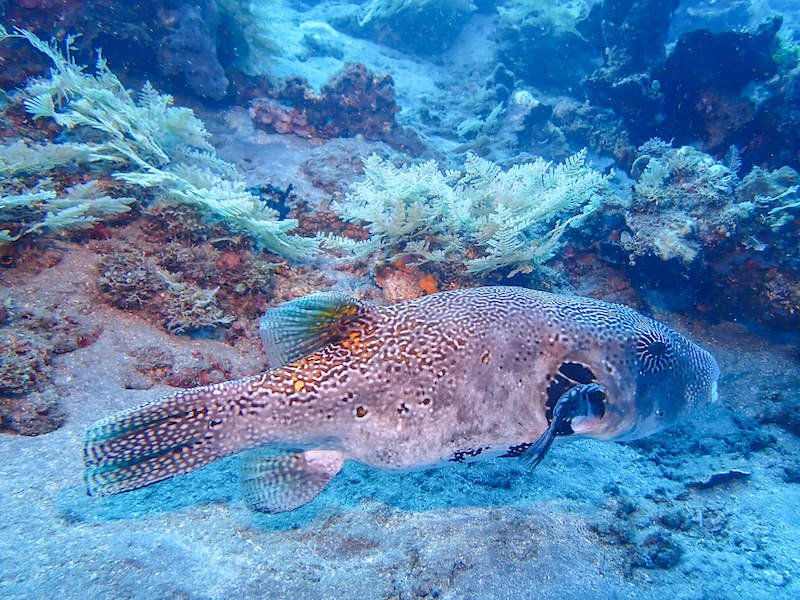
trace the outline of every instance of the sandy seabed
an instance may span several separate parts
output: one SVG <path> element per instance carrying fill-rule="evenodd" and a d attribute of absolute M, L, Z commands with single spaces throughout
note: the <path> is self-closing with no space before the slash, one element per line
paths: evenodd
<path fill-rule="evenodd" d="M 689 334 L 714 352 L 723 368 L 719 403 L 696 412 L 685 424 L 634 445 L 579 440 L 558 445 L 534 473 L 513 458 L 407 473 L 385 473 L 350 463 L 316 501 L 293 513 L 274 516 L 251 514 L 243 504 L 238 490 L 236 456 L 203 470 L 132 493 L 105 499 L 87 498 L 82 483 L 82 438 L 87 425 L 120 409 L 159 397 L 171 388 L 130 389 L 136 349 L 151 346 L 170 348 L 179 364 L 205 352 L 226 359 L 238 377 L 264 362 L 254 347 L 170 335 L 126 313 L 97 303 L 93 252 L 63 242 L 63 260 L 35 275 L 6 277 L 11 295 L 21 307 L 77 313 L 103 332 L 92 345 L 55 357 L 53 381 L 68 418 L 63 428 L 35 438 L 0 434 L 0 496 L 3 500 L 0 541 L 0 597 L 9 598 L 601 598 L 800 598 L 800 523 L 795 514 L 800 501 L 797 473 L 800 440 L 779 426 L 762 424 L 765 405 L 776 402 L 797 403 L 797 358 L 786 346 L 773 346 L 736 325 L 694 326 L 669 313 L 656 316 Z"/>

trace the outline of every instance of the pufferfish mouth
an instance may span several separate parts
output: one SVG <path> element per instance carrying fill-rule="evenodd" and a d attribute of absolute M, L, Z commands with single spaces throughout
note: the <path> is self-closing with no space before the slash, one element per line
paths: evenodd
<path fill-rule="evenodd" d="M 556 373 L 550 376 L 549 383 L 546 391 L 547 397 L 545 405 L 545 414 L 548 424 L 552 423 L 555 405 L 566 392 L 577 385 L 595 383 L 600 383 L 598 379 L 587 365 L 579 362 L 567 361 L 560 365 Z M 606 405 L 607 399 L 605 393 L 599 392 L 588 396 L 585 408 L 580 416 L 576 416 L 559 427 L 558 435 L 568 435 L 586 433 L 595 429 L 599 426 L 606 411 Z"/>

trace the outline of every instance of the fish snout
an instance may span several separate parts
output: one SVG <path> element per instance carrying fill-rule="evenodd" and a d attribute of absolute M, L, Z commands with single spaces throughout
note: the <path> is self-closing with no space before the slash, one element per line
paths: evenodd
<path fill-rule="evenodd" d="M 719 366 L 711 354 L 685 337 L 654 321 L 649 321 L 636 334 L 635 350 L 625 368 L 621 368 L 608 386 L 608 394 L 603 415 L 588 415 L 589 418 L 578 420 L 573 427 L 576 433 L 590 437 L 609 440 L 632 440 L 656 433 L 681 420 L 696 407 L 716 401 L 718 397 Z"/>

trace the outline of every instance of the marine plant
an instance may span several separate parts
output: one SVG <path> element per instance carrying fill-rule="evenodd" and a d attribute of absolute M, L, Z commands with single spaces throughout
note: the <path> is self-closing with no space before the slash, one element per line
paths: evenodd
<path fill-rule="evenodd" d="M 61 48 L 56 41 L 45 42 L 29 31 L 18 29 L 12 34 L 0 25 L 0 41 L 12 38 L 25 39 L 52 62 L 50 77 L 32 80 L 22 92 L 24 107 L 34 119 L 49 118 L 64 130 L 64 142 L 31 146 L 20 141 L 0 148 L 0 172 L 6 177 L 41 176 L 57 168 L 73 165 L 90 168 L 99 176 L 108 175 L 129 185 L 152 190 L 161 204 L 184 204 L 205 215 L 222 221 L 229 227 L 252 237 L 261 246 L 287 258 L 300 259 L 315 253 L 318 244 L 317 240 L 288 234 L 298 224 L 294 219 L 282 219 L 249 191 L 235 167 L 219 158 L 209 140 L 210 135 L 191 109 L 173 106 L 173 97 L 158 92 L 147 82 L 135 99 L 110 69 L 100 53 L 93 76 L 72 57 L 72 37 L 68 36 Z M 66 203 L 71 212 L 59 210 L 52 214 L 60 219 L 46 223 L 46 219 L 14 233 L 4 229 L 0 243 L 13 241 L 23 235 L 41 230 L 64 230 L 79 224 L 83 226 L 128 209 L 131 199 L 99 196 L 92 202 L 74 202 L 67 197 L 59 199 L 52 190 L 25 189 L 11 195 L 7 187 L 0 190 L 0 219 L 12 211 L 27 211 L 29 218 L 42 214 L 49 215 L 48 209 Z"/>
<path fill-rule="evenodd" d="M 591 214 L 614 197 L 607 184 L 610 177 L 586 166 L 586 151 L 582 150 L 557 166 L 541 158 L 503 170 L 499 165 L 472 154 L 468 155 L 463 170 L 442 171 L 435 160 L 400 168 L 374 154 L 364 160 L 364 177 L 341 202 L 334 204 L 333 209 L 346 221 L 365 223 L 371 235 L 362 242 L 330 237 L 328 242 L 346 248 L 352 256 L 380 256 L 387 260 L 403 259 L 409 264 L 440 263 L 461 264 L 468 274 L 483 275 L 495 271 L 505 271 L 509 277 L 519 273 L 530 273 L 544 264 L 556 254 L 567 231 L 581 226 Z"/>
<path fill-rule="evenodd" d="M 31 187 L 21 189 L 12 182 L 0 182 L 0 222 L 10 221 L 15 223 L 14 231 L 8 228 L 0 229 L 0 244 L 15 242 L 23 236 L 48 232 L 63 232 L 91 228 L 101 221 L 128 211 L 135 199 L 128 197 L 112 197 L 102 192 L 98 182 L 94 180 L 67 188 L 64 193 L 58 194 L 53 181 L 48 178 L 44 178 Z"/>

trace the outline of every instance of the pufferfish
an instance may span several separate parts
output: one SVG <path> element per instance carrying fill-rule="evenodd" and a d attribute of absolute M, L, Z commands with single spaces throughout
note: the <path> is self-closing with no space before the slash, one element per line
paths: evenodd
<path fill-rule="evenodd" d="M 350 459 L 383 470 L 425 468 L 444 463 L 501 456 L 519 456 L 535 465 L 540 462 L 555 438 L 585 437 L 607 440 L 632 440 L 658 431 L 675 422 L 692 407 L 716 400 L 719 369 L 713 356 L 682 335 L 628 307 L 592 299 L 512 287 L 481 287 L 440 293 L 389 306 L 374 306 L 337 292 L 317 293 L 269 309 L 261 323 L 261 336 L 272 369 L 255 376 L 181 391 L 93 424 L 87 432 L 84 453 L 88 494 L 103 496 L 137 489 L 199 468 L 219 458 L 248 450 L 240 464 L 242 495 L 250 508 L 264 512 L 290 511 L 312 501 Z"/>

